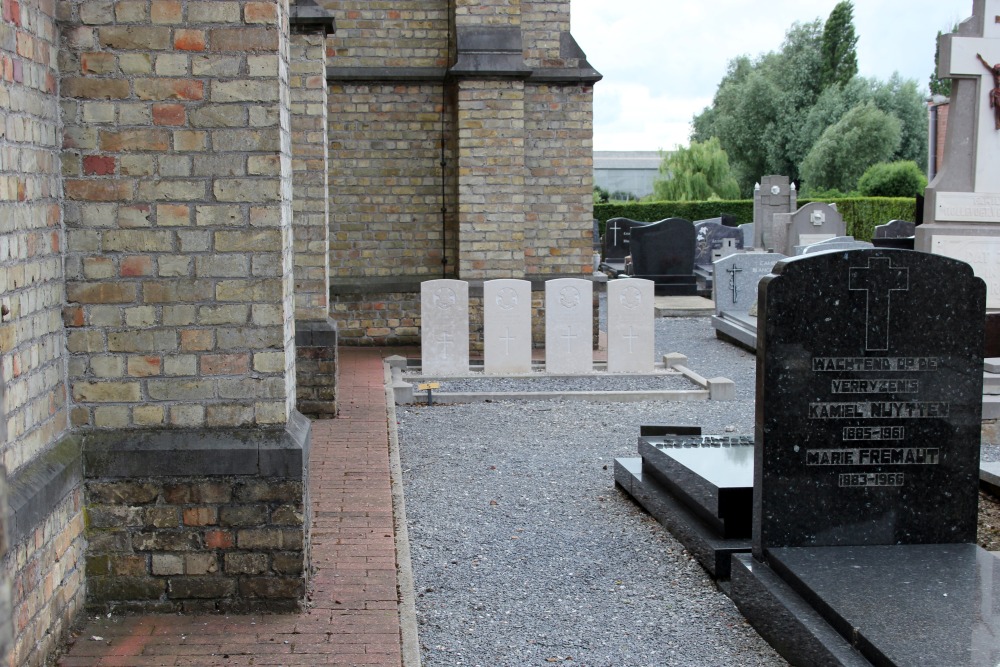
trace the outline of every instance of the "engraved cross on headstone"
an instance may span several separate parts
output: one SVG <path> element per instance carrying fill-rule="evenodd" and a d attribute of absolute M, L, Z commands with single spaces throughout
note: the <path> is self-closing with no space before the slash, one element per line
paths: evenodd
<path fill-rule="evenodd" d="M 568 326 L 565 333 L 560 336 L 567 341 L 567 353 L 570 353 L 572 349 L 572 341 L 578 337 L 578 335 L 573 333 L 573 326 Z"/>
<path fill-rule="evenodd" d="M 983 32 L 981 37 L 948 36 L 950 40 L 949 59 L 942 63 L 942 76 L 978 79 L 975 137 L 972 152 L 976 157 L 974 192 L 997 192 L 1000 179 L 1000 132 L 996 128 L 995 110 L 991 105 L 991 99 L 994 89 L 994 75 L 980 60 L 980 56 L 992 66 L 1000 63 L 1000 23 L 996 20 L 1000 13 L 1000 0 L 986 0 L 975 5 L 984 7 Z"/>
<path fill-rule="evenodd" d="M 634 331 L 634 327 L 630 326 L 628 332 L 622 335 L 628 342 L 629 354 L 634 354 L 633 342 L 639 339 L 639 337 Z"/>
<path fill-rule="evenodd" d="M 617 222 L 613 222 L 611 228 L 612 234 L 613 232 L 612 239 L 612 246 L 615 247 L 617 246 L 617 237 L 618 227 L 619 227 Z"/>
<path fill-rule="evenodd" d="M 732 292 L 732 303 L 734 304 L 738 302 L 738 289 L 737 274 L 744 270 L 733 264 L 733 266 L 725 271 L 730 274 L 729 285 Z"/>
<path fill-rule="evenodd" d="M 505 335 L 500 339 L 505 342 L 505 353 L 508 357 L 510 354 L 510 345 L 512 341 L 516 340 L 516 338 L 510 335 L 510 329 L 508 326 L 505 330 Z"/>
<path fill-rule="evenodd" d="M 849 291 L 866 291 L 866 340 L 865 349 L 869 351 L 884 351 L 889 349 L 889 329 L 891 298 L 891 291 L 909 291 L 908 268 L 892 266 L 892 260 L 888 257 L 869 257 L 868 267 L 850 267 L 849 272 Z"/>
<path fill-rule="evenodd" d="M 453 343 L 452 336 L 446 332 L 441 334 L 438 338 L 438 342 L 442 345 L 443 349 L 443 354 L 446 358 L 448 355 L 448 346 Z"/>

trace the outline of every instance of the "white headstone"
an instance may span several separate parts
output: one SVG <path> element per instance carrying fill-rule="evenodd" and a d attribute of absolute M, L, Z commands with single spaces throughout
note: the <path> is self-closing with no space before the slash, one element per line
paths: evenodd
<path fill-rule="evenodd" d="M 649 373 L 653 371 L 655 362 L 654 305 L 654 282 L 642 279 L 620 279 L 608 282 L 608 371 L 612 373 Z"/>
<path fill-rule="evenodd" d="M 468 283 L 460 280 L 441 279 L 422 282 L 421 287 L 421 332 L 422 374 L 427 375 L 466 375 L 469 371 L 469 328 Z"/>
<path fill-rule="evenodd" d="M 498 279 L 484 282 L 484 369 L 487 374 L 525 374 L 531 372 L 531 282 L 524 280 Z"/>
<path fill-rule="evenodd" d="M 550 280 L 545 283 L 545 346 L 546 372 L 551 373 L 574 374 L 593 372 L 593 287 L 591 281 L 567 278 Z"/>

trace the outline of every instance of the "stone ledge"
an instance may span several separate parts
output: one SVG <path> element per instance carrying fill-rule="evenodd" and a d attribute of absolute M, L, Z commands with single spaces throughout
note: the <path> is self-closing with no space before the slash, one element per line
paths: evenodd
<path fill-rule="evenodd" d="M 91 432 L 82 436 L 84 470 L 87 478 L 148 477 L 239 475 L 304 479 L 308 457 L 311 422 L 298 411 L 292 413 L 285 428 L 265 429 L 194 429 Z"/>
<path fill-rule="evenodd" d="M 296 346 L 337 346 L 337 323 L 328 317 L 323 320 L 296 320 L 295 324 L 296 330 L 295 340 Z"/>
<path fill-rule="evenodd" d="M 440 279 L 442 276 L 399 276 L 388 278 L 347 278 L 331 279 L 330 296 L 361 295 L 396 293 L 410 293 L 419 294 L 422 282 Z M 510 278 L 529 280 L 533 292 L 542 292 L 546 281 L 563 278 L 574 278 L 583 279 L 602 284 L 607 282 L 607 276 L 603 274 L 547 274 L 543 275 L 514 276 Z M 470 296 L 482 296 L 484 280 L 469 280 Z M 447 279 L 458 279 L 453 276 L 447 276 Z"/>
<path fill-rule="evenodd" d="M 25 538 L 53 512 L 66 496 L 82 483 L 83 475 L 80 437 L 68 434 L 34 461 L 16 472 L 10 480 L 9 508 L 12 519 L 9 535 L 11 544 L 17 544 Z"/>

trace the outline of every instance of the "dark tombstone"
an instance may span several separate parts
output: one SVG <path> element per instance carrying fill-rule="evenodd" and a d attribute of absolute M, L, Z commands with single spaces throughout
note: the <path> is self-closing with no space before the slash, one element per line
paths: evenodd
<path fill-rule="evenodd" d="M 606 222 L 603 240 L 603 255 L 599 269 L 617 277 L 625 272 L 626 257 L 630 254 L 630 246 L 631 230 L 637 227 L 644 226 L 651 223 L 637 221 L 626 218 L 612 218 Z"/>
<path fill-rule="evenodd" d="M 697 266 L 710 268 L 713 261 L 720 257 L 713 257 L 713 252 L 718 252 L 724 245 L 725 239 L 732 239 L 737 250 L 743 250 L 743 233 L 738 227 L 726 226 L 716 220 L 705 220 L 694 223 L 696 234 L 695 255 L 694 262 Z"/>
<path fill-rule="evenodd" d="M 924 217 L 924 211 L 925 199 L 924 195 L 917 195 L 915 199 L 915 225 L 919 226 L 923 223 Z"/>
<path fill-rule="evenodd" d="M 745 616 L 793 664 L 861 664 L 860 657 L 879 665 L 995 665 L 1000 657 L 1000 621 L 991 611 L 1000 605 L 1000 569 L 976 545 L 985 285 L 964 262 L 933 254 L 875 248 L 804 256 L 779 262 L 759 287 L 754 496 L 753 556 L 737 555 L 732 560 L 732 596 Z"/>
<path fill-rule="evenodd" d="M 598 219 L 594 218 L 593 221 L 593 249 L 598 252 L 602 250 L 602 241 L 600 233 L 600 224 Z"/>
<path fill-rule="evenodd" d="M 702 436 L 700 427 L 664 425 L 645 425 L 640 427 L 638 446 L 640 457 L 615 459 L 615 482 L 671 532 L 712 576 L 722 580 L 729 579 L 731 556 L 735 553 L 749 553 L 752 515 L 753 442 L 749 436 Z"/>
<path fill-rule="evenodd" d="M 914 245 L 915 223 L 899 220 L 893 220 L 888 223 L 876 226 L 874 230 L 874 235 L 872 239 L 872 244 L 876 247 L 914 249 Z"/>
<path fill-rule="evenodd" d="M 984 357 L 991 358 L 1000 357 L 1000 313 L 991 313 L 986 315 L 985 322 L 985 334 Z"/>
<path fill-rule="evenodd" d="M 633 277 L 652 280 L 655 284 L 656 295 L 696 295 L 697 286 L 694 271 L 695 227 L 690 221 L 679 218 L 671 218 L 659 222 L 632 228 L 629 242 L 631 261 L 631 273 Z"/>

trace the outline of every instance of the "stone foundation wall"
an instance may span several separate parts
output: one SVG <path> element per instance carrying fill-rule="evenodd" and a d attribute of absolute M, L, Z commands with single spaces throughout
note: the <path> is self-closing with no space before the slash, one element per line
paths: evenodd
<path fill-rule="evenodd" d="M 7 664 L 6 659 L 13 647 L 13 617 L 11 603 L 11 590 L 10 581 L 6 567 L 0 567 L 0 664 Z M 0 465 L 0 564 L 4 563 L 9 547 L 8 531 L 10 530 L 10 519 L 8 515 L 6 472 Z"/>
<path fill-rule="evenodd" d="M 6 577 L 11 583 L 11 595 L 14 642 L 10 657 L 12 665 L 43 665 L 65 639 L 84 606 L 85 590 L 83 566 L 85 549 L 82 480 L 79 442 L 72 438 L 65 438 L 14 474 L 9 481 L 9 551 L 0 563 L 0 582 Z M 6 614 L 0 613 L 0 619 L 7 618 Z"/>
<path fill-rule="evenodd" d="M 98 612 L 242 612 L 258 610 L 277 611 L 296 609 L 304 593 L 303 480 L 268 478 L 243 479 L 231 476 L 144 478 L 125 480 L 87 480 L 87 536 L 90 546 L 86 567 L 89 591 L 88 607 Z"/>
<path fill-rule="evenodd" d="M 309 420 L 295 412 L 285 430 L 206 430 L 133 432 L 125 435 L 94 433 L 83 436 L 86 481 L 88 608 L 102 612 L 210 612 L 291 611 L 298 608 L 304 593 L 308 571 L 309 506 L 305 467 L 308 457 Z"/>

